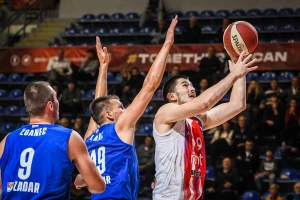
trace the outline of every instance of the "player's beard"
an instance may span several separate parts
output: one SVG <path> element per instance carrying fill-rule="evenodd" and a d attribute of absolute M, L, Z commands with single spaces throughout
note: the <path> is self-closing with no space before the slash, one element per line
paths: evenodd
<path fill-rule="evenodd" d="M 187 102 L 187 99 L 184 99 L 183 95 L 181 95 L 177 92 L 175 92 L 175 93 L 178 98 L 178 103 L 179 105 L 183 104 Z"/>

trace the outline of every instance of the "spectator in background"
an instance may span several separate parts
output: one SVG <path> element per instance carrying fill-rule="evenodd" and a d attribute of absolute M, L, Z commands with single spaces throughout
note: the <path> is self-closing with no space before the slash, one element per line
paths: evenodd
<path fill-rule="evenodd" d="M 164 16 L 165 10 L 164 4 L 163 0 L 149 0 L 148 3 L 146 10 L 141 14 L 139 23 L 139 27 L 142 28 L 144 27 L 145 23 L 153 18 L 157 17 L 157 21 L 162 21 Z"/>
<path fill-rule="evenodd" d="M 278 80 L 277 79 L 273 79 L 270 83 L 270 89 L 266 90 L 265 93 L 265 99 L 266 99 L 268 103 L 270 99 L 270 97 L 275 96 L 280 100 L 284 100 L 283 97 L 284 97 L 284 93 L 282 89 L 280 88 L 278 84 Z"/>
<path fill-rule="evenodd" d="M 99 62 L 97 58 L 95 50 L 91 49 L 87 51 L 86 57 L 84 62 L 82 62 L 78 71 L 78 80 L 84 81 L 93 80 L 97 74 L 97 72 L 99 68 Z"/>
<path fill-rule="evenodd" d="M 249 139 L 247 139 L 245 143 L 245 149 L 237 154 L 236 161 L 236 166 L 239 171 L 240 176 L 242 181 L 240 190 L 244 191 L 246 189 L 250 189 L 250 190 L 255 188 L 253 181 L 254 175 L 258 169 L 259 163 L 260 162 L 258 153 L 255 150 L 253 141 Z"/>
<path fill-rule="evenodd" d="M 216 166 L 217 162 L 217 158 L 220 156 L 230 156 L 231 152 L 231 146 L 233 143 L 233 136 L 234 132 L 229 121 L 226 122 L 222 124 L 220 129 L 216 131 L 210 143 L 211 148 L 212 166 Z"/>
<path fill-rule="evenodd" d="M 79 133 L 82 137 L 83 138 L 84 138 L 84 134 L 85 134 L 87 128 L 84 123 L 83 119 L 81 117 L 77 117 L 75 120 L 74 126 L 73 129 Z"/>
<path fill-rule="evenodd" d="M 236 128 L 234 130 L 234 144 L 233 144 L 235 152 L 240 152 L 244 150 L 245 148 L 245 143 L 247 139 L 253 139 L 253 137 L 251 134 L 249 129 L 247 125 L 247 120 L 246 116 L 242 115 L 241 115 L 237 117 L 239 118 L 238 119 Z"/>
<path fill-rule="evenodd" d="M 58 101 L 60 102 L 62 98 L 62 96 L 60 88 L 57 84 L 55 84 L 51 85 L 51 86 L 55 92 L 56 92 Z"/>
<path fill-rule="evenodd" d="M 286 196 L 285 200 L 300 200 L 300 182 L 298 182 L 294 184 L 294 194 L 290 194 Z"/>
<path fill-rule="evenodd" d="M 152 37 L 151 44 L 161 44 L 163 43 L 166 36 L 167 31 L 167 27 L 165 26 L 165 22 L 164 20 L 160 20 L 159 22 L 158 20 L 158 26 L 151 34 Z"/>
<path fill-rule="evenodd" d="M 205 196 L 207 199 L 226 200 L 235 200 L 237 199 L 237 195 L 236 195 L 238 187 L 239 182 L 238 175 L 236 170 L 232 169 L 231 163 L 231 159 L 227 157 L 223 159 L 222 164 L 222 169 L 216 173 L 214 185 L 214 187 L 208 188 L 206 194 L 205 192 Z"/>
<path fill-rule="evenodd" d="M 209 46 L 207 50 L 207 54 L 208 56 L 201 59 L 199 67 L 200 73 L 203 77 L 207 78 L 208 81 L 211 85 L 212 81 L 212 75 L 215 74 L 221 73 L 221 63 L 219 59 L 216 56 L 215 48 L 213 46 Z M 199 80 L 201 79 L 198 79 L 197 83 L 199 83 Z"/>
<path fill-rule="evenodd" d="M 271 186 L 270 184 L 269 193 L 270 191 L 270 196 L 269 196 L 264 200 L 283 200 L 283 198 L 279 196 L 279 190 L 280 188 L 278 184 L 272 184 Z"/>
<path fill-rule="evenodd" d="M 80 89 L 76 87 L 75 83 L 73 81 L 69 81 L 67 86 L 68 88 L 63 91 L 61 105 L 61 109 L 62 113 L 66 113 L 71 112 L 71 118 L 74 119 L 76 118 L 78 114 L 82 111 L 81 90 Z"/>
<path fill-rule="evenodd" d="M 263 99 L 263 95 L 264 95 L 259 83 L 258 82 L 257 80 L 252 80 L 249 84 L 247 90 L 247 97 L 246 101 L 248 105 L 249 104 L 252 111 L 257 112 L 261 101 Z"/>
<path fill-rule="evenodd" d="M 276 175 L 278 172 L 278 165 L 275 159 L 274 160 L 273 152 L 270 150 L 266 150 L 265 155 L 266 153 L 266 157 L 263 161 L 262 159 L 259 172 L 255 177 L 255 182 L 257 187 L 260 192 L 262 192 L 262 183 L 261 183 L 263 178 L 268 177 L 270 185 L 274 184 L 275 182 Z"/>
<path fill-rule="evenodd" d="M 207 79 L 203 78 L 205 79 L 201 79 L 199 85 L 199 94 L 203 93 L 207 88 L 208 90 L 208 83 Z"/>
<path fill-rule="evenodd" d="M 300 111 L 297 105 L 297 101 L 295 99 L 291 99 L 290 102 L 290 107 L 286 110 L 285 117 L 285 125 L 282 131 L 281 132 L 281 143 L 282 163 L 283 167 L 288 167 L 288 157 L 293 157 L 300 156 L 300 149 L 299 151 L 300 143 L 300 129 L 299 125 L 300 119 Z"/>
<path fill-rule="evenodd" d="M 298 77 L 293 77 L 291 81 L 291 87 L 285 90 L 287 91 L 285 91 L 286 97 L 286 104 L 289 105 L 291 99 L 294 99 L 298 102 L 300 102 L 300 94 L 299 81 Z"/>
<path fill-rule="evenodd" d="M 171 74 L 168 76 L 171 77 L 180 75 L 180 66 L 176 65 L 175 65 L 172 67 Z"/>
<path fill-rule="evenodd" d="M 230 24 L 230 22 L 228 18 L 224 18 L 222 22 L 222 27 L 220 27 L 217 31 L 215 41 L 217 43 L 223 43 L 223 35 L 226 29 Z"/>
<path fill-rule="evenodd" d="M 196 17 L 192 16 L 189 20 L 189 26 L 185 27 L 185 28 L 182 35 L 182 42 L 184 43 L 191 44 L 195 44 L 200 43 L 201 37 L 201 27 L 197 24 L 197 20 Z"/>
<path fill-rule="evenodd" d="M 134 96 L 139 92 L 143 85 L 143 83 L 145 78 L 139 71 L 138 67 L 134 67 L 131 69 L 131 73 L 130 78 L 127 84 L 128 85 L 130 90 L 132 90 Z"/>
<path fill-rule="evenodd" d="M 71 64 L 68 60 L 64 58 L 64 51 L 61 49 L 57 51 L 57 56 L 55 57 L 50 58 L 47 67 L 48 77 L 48 81 L 52 86 L 52 84 L 56 84 L 60 85 L 62 81 L 67 81 L 72 78 L 71 77 L 73 70 L 72 72 Z"/>
<path fill-rule="evenodd" d="M 59 124 L 64 127 L 66 128 L 70 128 L 70 123 L 68 118 L 64 117 L 63 117 L 59 120 Z"/>
<path fill-rule="evenodd" d="M 154 150 L 153 143 L 153 138 L 149 136 L 147 136 L 144 141 L 144 145 L 140 146 L 137 150 L 137 154 L 139 163 L 139 170 L 140 174 L 145 176 L 145 181 L 143 181 L 143 184 L 141 188 L 141 192 L 145 192 L 146 190 L 150 190 L 150 186 L 153 178 L 153 176 L 155 173 L 154 154 L 155 148 Z"/>

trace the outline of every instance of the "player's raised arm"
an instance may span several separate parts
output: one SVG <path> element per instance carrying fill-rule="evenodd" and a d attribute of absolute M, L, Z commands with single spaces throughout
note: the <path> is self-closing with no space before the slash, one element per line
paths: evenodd
<path fill-rule="evenodd" d="M 96 37 L 96 45 L 97 55 L 99 60 L 100 66 L 98 77 L 96 85 L 95 94 L 95 99 L 102 96 L 106 96 L 107 94 L 107 71 L 109 60 L 109 55 L 106 47 L 104 47 L 102 48 L 101 42 L 99 37 Z M 85 139 L 91 135 L 98 127 L 98 126 L 91 116 L 89 123 L 88 128 L 85 135 L 84 139 Z"/>
<path fill-rule="evenodd" d="M 141 116 L 146 108 L 146 107 L 151 100 L 155 91 L 156 91 L 160 84 L 165 70 L 167 56 L 174 41 L 174 30 L 178 21 L 177 15 L 172 21 L 167 33 L 165 41 L 159 53 L 153 63 L 144 81 L 143 86 L 141 90 L 134 99 L 131 105 L 122 113 L 117 121 L 116 126 L 116 130 L 121 140 L 129 144 L 133 144 L 134 137 L 134 133 L 135 125 L 137 121 Z"/>
<path fill-rule="evenodd" d="M 68 145 L 68 152 L 70 160 L 73 161 L 81 175 L 90 192 L 93 193 L 101 193 L 105 190 L 106 186 L 105 183 L 97 169 L 94 162 L 92 160 L 88 154 L 87 148 L 86 147 L 82 139 L 78 133 L 74 131 L 73 131 L 70 137 Z"/>
<path fill-rule="evenodd" d="M 222 80 L 218 83 L 205 91 L 200 95 L 192 100 L 180 105 L 172 103 L 167 104 L 161 107 L 158 111 L 155 117 L 155 123 L 166 124 L 176 122 L 184 119 L 189 117 L 199 115 L 211 109 L 226 93 L 238 79 L 244 76 L 249 72 L 254 70 L 258 67 L 251 67 L 256 60 L 249 61 L 249 59 L 243 61 L 244 52 L 242 52 L 239 58 L 239 60 L 235 65 L 234 70 Z M 192 87 L 190 82 L 182 80 L 182 83 L 176 84 L 180 87 Z M 169 91 L 167 95 L 171 102 L 174 95 L 177 95 Z M 195 93 L 194 89 L 188 89 L 191 91 L 188 98 L 195 97 Z"/>

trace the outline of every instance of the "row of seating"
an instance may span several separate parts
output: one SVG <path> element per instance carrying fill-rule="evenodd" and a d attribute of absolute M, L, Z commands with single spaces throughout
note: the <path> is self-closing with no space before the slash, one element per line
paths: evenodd
<path fill-rule="evenodd" d="M 275 72 L 264 72 L 260 75 L 256 72 L 250 72 L 252 73 L 248 73 L 246 76 L 247 81 L 256 80 L 260 82 L 269 82 L 274 79 L 278 79 L 279 82 L 290 82 L 295 75 L 296 77 L 297 75 L 300 80 L 300 73 L 297 74 L 292 72 L 281 72 L 278 77 Z"/>
<path fill-rule="evenodd" d="M 169 14 L 169 18 L 174 18 L 176 14 L 180 20 L 181 17 L 182 18 L 190 18 L 191 16 L 204 18 L 219 17 L 221 18 L 226 17 L 246 17 L 246 16 L 250 17 L 273 16 L 288 16 L 299 15 L 300 17 L 300 8 L 299 8 L 295 10 L 291 8 L 286 8 L 280 9 L 278 12 L 276 9 L 270 8 L 262 11 L 259 9 L 251 9 L 247 11 L 246 10 L 238 9 L 234 10 L 230 12 L 229 10 L 219 10 L 215 12 L 211 10 L 206 10 L 199 12 L 195 10 L 188 11 L 184 13 L 180 11 L 176 11 L 172 12 Z M 114 13 L 110 15 L 106 13 L 102 13 L 97 15 L 90 13 L 83 15 L 79 21 L 84 22 L 90 21 L 113 20 L 119 21 L 122 20 L 139 20 L 140 16 L 137 12 L 131 12 L 126 14 L 120 13 Z"/>
<path fill-rule="evenodd" d="M 264 193 L 262 197 L 261 197 L 259 192 L 255 191 L 248 191 L 244 193 L 242 197 L 242 200 L 264 200 L 271 195 L 270 192 L 268 192 Z M 294 195 L 294 192 L 288 192 L 290 193 L 286 193 L 284 196 L 284 199 L 288 199 L 286 198 L 290 195 Z M 279 192 L 279 196 L 283 196 L 280 194 Z"/>

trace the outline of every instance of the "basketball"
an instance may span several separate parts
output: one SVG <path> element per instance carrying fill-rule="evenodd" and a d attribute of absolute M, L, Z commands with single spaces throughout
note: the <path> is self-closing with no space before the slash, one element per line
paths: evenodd
<path fill-rule="evenodd" d="M 224 32 L 223 36 L 223 40 L 224 46 L 227 51 L 234 56 L 239 56 L 243 50 L 245 51 L 245 55 L 252 53 L 255 49 L 258 43 L 258 35 L 256 30 L 254 26 L 253 27 L 250 23 L 243 21 L 239 21 L 232 23 L 228 26 Z"/>

